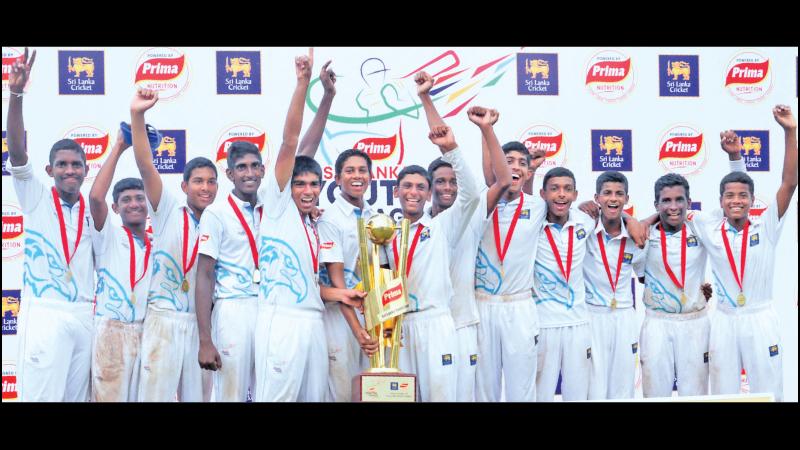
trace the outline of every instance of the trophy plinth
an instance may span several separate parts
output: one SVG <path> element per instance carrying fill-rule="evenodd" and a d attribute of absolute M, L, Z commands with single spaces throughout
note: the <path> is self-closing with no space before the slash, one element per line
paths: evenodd
<path fill-rule="evenodd" d="M 416 375 L 398 372 L 400 370 L 389 368 L 372 368 L 360 374 L 353 378 L 352 399 L 353 402 L 416 402 Z"/>

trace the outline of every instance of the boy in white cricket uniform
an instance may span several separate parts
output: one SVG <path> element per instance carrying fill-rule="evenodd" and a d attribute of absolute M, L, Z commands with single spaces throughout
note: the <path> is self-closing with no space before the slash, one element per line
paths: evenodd
<path fill-rule="evenodd" d="M 543 151 L 533 156 L 521 142 L 511 141 L 502 147 L 508 167 L 512 175 L 512 183 L 492 214 L 487 217 L 476 260 L 474 288 L 480 317 L 478 328 L 478 343 L 480 359 L 476 376 L 476 400 L 483 402 L 497 402 L 501 400 L 502 380 L 505 380 L 506 400 L 514 402 L 532 402 L 536 400 L 537 349 L 539 341 L 539 319 L 532 293 L 537 237 L 544 219 L 546 205 L 543 199 L 523 193 L 523 185 L 529 182 L 544 159 Z M 484 175 L 487 183 L 495 177 L 484 160 Z"/>
<path fill-rule="evenodd" d="M 724 177 L 720 184 L 720 203 L 725 219 L 720 217 L 719 210 L 711 214 L 695 212 L 690 218 L 694 223 L 710 257 L 718 302 L 715 314 L 711 318 L 711 326 L 709 350 L 711 394 L 738 394 L 740 390 L 740 373 L 743 368 L 746 372 L 751 391 L 773 393 L 777 402 L 783 399 L 783 371 L 778 317 L 772 307 L 775 256 L 786 213 L 797 184 L 797 151 L 796 122 L 788 106 L 780 105 L 773 108 L 773 115 L 785 132 L 785 151 L 782 181 L 773 203 L 758 217 L 748 218 L 754 196 L 754 182 L 745 172 L 745 166 L 741 156 L 742 142 L 732 130 L 721 133 L 721 147 L 730 155 L 732 172 Z"/>
<path fill-rule="evenodd" d="M 256 401 L 298 401 L 319 402 L 328 399 L 328 353 L 323 318 L 323 297 L 328 301 L 341 301 L 358 306 L 365 295 L 354 290 L 320 287 L 318 281 L 318 259 L 320 243 L 316 226 L 309 217 L 317 201 L 321 186 L 321 168 L 309 155 L 294 156 L 300 127 L 302 122 L 303 102 L 309 83 L 314 54 L 312 49 L 308 57 L 302 56 L 295 59 L 298 83 L 291 100 L 284 131 L 283 139 L 273 173 L 268 175 L 258 194 L 264 204 L 264 216 L 261 223 L 259 249 L 259 268 L 261 276 L 258 312 L 256 324 Z"/>
<path fill-rule="evenodd" d="M 82 147 L 75 141 L 66 138 L 57 142 L 51 148 L 46 172 L 54 179 L 54 187 L 48 188 L 35 176 L 25 148 L 22 103 L 23 90 L 30 75 L 36 52 L 29 59 L 27 47 L 22 59 L 13 63 L 9 74 L 8 137 L 9 160 L 7 164 L 19 202 L 24 214 L 25 234 L 25 258 L 18 333 L 19 339 L 17 369 L 19 398 L 23 401 L 61 401 L 80 402 L 88 400 L 93 326 L 93 274 L 94 266 L 89 229 L 94 226 L 80 190 L 86 173 L 86 158 Z"/>
<path fill-rule="evenodd" d="M 460 192 L 453 206 L 432 219 L 424 214 L 424 204 L 430 195 L 431 183 L 427 172 L 420 166 L 407 166 L 398 175 L 398 184 L 394 196 L 400 200 L 404 218 L 411 220 L 408 254 L 408 271 L 407 284 L 410 309 L 405 315 L 402 325 L 402 346 L 399 363 L 400 371 L 417 374 L 418 397 L 422 402 L 456 401 L 457 383 L 457 372 L 452 360 L 458 351 L 458 342 L 450 307 L 451 300 L 454 294 L 450 274 L 450 254 L 462 236 L 479 202 L 477 188 L 449 127 L 441 125 L 432 128 L 429 138 L 443 153 L 442 159 L 453 167 L 460 186 Z M 397 268 L 399 254 L 394 251 L 399 244 L 397 237 L 392 245 L 386 246 L 391 267 Z"/>
<path fill-rule="evenodd" d="M 362 197 L 370 185 L 371 161 L 367 153 L 352 149 L 342 152 L 335 163 L 337 184 L 342 188 L 335 195 L 336 201 L 321 217 L 318 224 L 321 242 L 320 260 L 325 266 L 321 270 L 321 280 L 324 285 L 353 289 L 361 280 L 358 266 L 359 248 L 357 221 L 359 216 L 366 221 L 374 214 L 371 207 Z M 351 401 L 352 391 L 352 378 L 369 367 L 368 357 L 377 347 L 377 341 L 372 341 L 364 327 L 362 314 L 356 315 L 352 307 L 335 302 L 328 302 L 324 318 L 328 342 L 331 400 L 341 402 Z M 362 353 L 362 343 L 372 351 Z"/>
<path fill-rule="evenodd" d="M 154 90 L 139 89 L 131 104 L 131 128 L 136 162 L 144 184 L 154 235 L 153 262 L 147 312 L 143 326 L 138 400 L 146 402 L 171 402 L 177 393 L 179 401 L 198 402 L 208 399 L 207 387 L 198 361 L 199 339 L 195 309 L 196 260 L 199 237 L 199 222 L 202 212 L 214 201 L 217 191 L 217 174 L 215 165 L 207 158 L 197 157 L 186 163 L 181 188 L 186 194 L 186 199 L 180 199 L 168 190 L 164 190 L 161 179 L 153 164 L 152 153 L 145 128 L 144 113 L 158 101 L 158 94 Z"/>
<path fill-rule="evenodd" d="M 456 400 L 460 402 L 475 402 L 476 373 L 479 361 L 478 340 L 479 313 L 474 293 L 474 266 L 469 262 L 476 261 L 478 247 L 487 223 L 487 219 L 511 184 L 511 174 L 492 126 L 499 119 L 497 111 L 479 107 L 473 107 L 468 110 L 468 118 L 481 128 L 483 159 L 491 161 L 491 168 L 498 176 L 487 188 L 480 192 L 478 205 L 464 233 L 453 248 L 450 258 L 450 273 L 454 295 L 451 301 L 451 311 L 456 329 L 459 351 L 455 358 L 458 379 Z M 425 214 L 432 218 L 451 207 L 455 202 L 458 192 L 456 175 L 452 166 L 438 157 L 427 168 L 432 181 L 432 206 Z M 414 78 L 430 127 L 444 124 L 430 97 L 429 92 L 435 82 L 427 72 L 421 72 Z"/>
<path fill-rule="evenodd" d="M 595 200 L 600 206 L 602 215 L 589 239 L 583 270 L 585 281 L 585 299 L 590 316 L 592 333 L 592 372 L 590 378 L 589 399 L 633 399 L 636 366 L 638 362 L 639 323 L 634 311 L 631 287 L 631 280 L 635 271 L 643 268 L 644 252 L 637 248 L 622 220 L 622 211 L 628 200 L 628 181 L 624 175 L 615 171 L 606 171 L 597 178 Z"/>
<path fill-rule="evenodd" d="M 146 232 L 147 206 L 143 183 L 139 178 L 124 178 L 114 185 L 112 210 L 121 216 L 122 226 L 112 224 L 106 202 L 106 197 L 120 156 L 128 146 L 119 134 L 117 141 L 96 178 L 89 196 L 90 208 L 95 225 L 90 231 L 96 259 L 98 279 L 94 323 L 95 329 L 92 356 L 92 400 L 96 402 L 133 402 L 137 400 L 142 326 L 147 309 L 147 300 L 150 283 L 152 243 Z"/>
<path fill-rule="evenodd" d="M 574 175 L 568 169 L 557 167 L 550 170 L 545 176 L 540 194 L 547 204 L 547 213 L 538 236 L 534 278 L 534 289 L 541 327 L 536 381 L 537 401 L 544 402 L 553 401 L 560 371 L 562 375 L 561 391 L 564 401 L 586 400 L 588 395 L 591 361 L 592 336 L 586 304 L 583 265 L 588 239 L 595 229 L 595 220 L 579 210 L 569 208 L 577 196 Z"/>

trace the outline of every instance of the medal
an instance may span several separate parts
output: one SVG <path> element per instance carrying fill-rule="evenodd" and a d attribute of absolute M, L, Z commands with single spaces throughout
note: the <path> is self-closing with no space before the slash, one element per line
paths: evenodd
<path fill-rule="evenodd" d="M 497 208 L 494 209 L 493 214 L 493 229 L 495 245 L 499 261 L 500 260 L 501 278 L 504 278 L 504 271 L 503 262 L 508 250 L 518 219 L 519 219 L 524 201 L 524 193 L 520 192 L 520 198 L 508 230 L 508 233 L 504 241 L 501 250 L 501 243 L 499 223 L 499 213 Z"/>
<path fill-rule="evenodd" d="M 736 299 L 739 306 L 745 306 L 746 300 L 743 291 L 743 280 L 745 271 L 747 246 L 750 221 L 748 220 L 745 224 L 743 231 L 742 245 L 741 250 L 741 262 L 740 269 L 741 275 L 737 273 L 736 266 L 732 251 L 731 245 L 728 239 L 726 230 L 725 229 L 725 221 L 723 221 L 721 228 L 722 237 L 729 263 L 733 273 L 735 281 L 739 287 L 740 292 Z"/>
<path fill-rule="evenodd" d="M 254 267 L 252 279 L 254 284 L 260 283 L 260 279 L 258 258 L 258 254 L 253 233 L 250 228 L 241 212 L 231 194 L 229 194 L 228 201 L 245 232 L 248 239 L 248 243 L 251 251 Z M 259 209 L 260 217 L 261 220 L 263 209 Z"/>
<path fill-rule="evenodd" d="M 131 296 L 131 303 L 135 304 L 136 302 L 136 298 L 135 293 L 132 293 Z"/>
<path fill-rule="evenodd" d="M 181 285 L 181 290 L 185 293 L 189 291 L 189 283 L 187 279 L 184 279 Z"/>
<path fill-rule="evenodd" d="M 681 257 L 680 261 L 681 269 L 681 282 L 679 283 L 675 275 L 668 264 L 667 257 L 667 243 L 665 230 L 662 225 L 659 225 L 661 241 L 661 247 L 662 259 L 666 272 L 672 281 L 681 291 L 680 300 L 682 305 L 686 305 L 687 298 L 685 294 L 686 253 L 687 235 L 685 223 L 681 230 Z"/>
<path fill-rule="evenodd" d="M 58 218 L 63 251 L 66 263 L 66 273 L 65 278 L 67 283 L 71 283 L 73 277 L 70 267 L 70 263 L 77 251 L 78 246 L 82 236 L 83 226 L 83 221 L 85 210 L 85 203 L 82 194 L 79 197 L 79 216 L 77 232 L 74 249 L 72 255 L 69 254 L 68 247 L 68 240 L 66 232 L 66 226 L 63 213 L 56 188 L 52 186 L 51 190 L 53 197 L 55 208 Z"/>
<path fill-rule="evenodd" d="M 602 231 L 597 233 L 598 243 L 604 266 L 611 288 L 613 297 L 611 303 L 611 308 L 616 310 L 617 304 L 615 296 L 621 269 L 621 265 L 624 258 L 624 251 L 627 237 L 623 237 L 621 240 L 616 272 L 616 278 L 612 283 L 612 279 L 605 249 L 604 238 L 602 235 Z"/>

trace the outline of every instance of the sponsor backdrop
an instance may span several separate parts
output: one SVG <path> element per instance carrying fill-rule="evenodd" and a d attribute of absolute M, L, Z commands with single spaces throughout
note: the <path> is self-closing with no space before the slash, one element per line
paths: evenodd
<path fill-rule="evenodd" d="M 718 207 L 718 182 L 728 169 L 727 157 L 718 146 L 719 131 L 733 129 L 743 136 L 746 164 L 756 182 L 756 215 L 772 202 L 779 183 L 783 160 L 783 133 L 770 111 L 778 103 L 790 104 L 797 117 L 797 48 L 626 48 L 489 47 L 483 48 L 315 48 L 314 76 L 305 102 L 304 129 L 310 124 L 323 93 L 317 77 L 324 62 L 331 58 L 338 77 L 337 93 L 317 156 L 325 178 L 319 205 L 325 209 L 334 198 L 333 165 L 339 152 L 351 148 L 365 149 L 374 159 L 372 187 L 366 196 L 378 209 L 397 217 L 400 204 L 391 196 L 399 169 L 410 164 L 426 165 L 440 153 L 427 139 L 427 126 L 412 77 L 421 69 L 437 78 L 431 94 L 437 107 L 454 132 L 475 176 L 480 176 L 480 132 L 466 117 L 466 110 L 475 104 L 499 109 L 501 116 L 495 128 L 501 142 L 516 140 L 547 150 L 547 160 L 535 176 L 537 191 L 548 167 L 566 166 L 576 174 L 580 200 L 591 199 L 597 174 L 608 169 L 623 170 L 631 182 L 629 211 L 641 216 L 653 213 L 653 181 L 669 171 L 688 177 L 694 202 L 706 210 Z M 120 121 L 130 121 L 129 106 L 135 85 L 161 90 L 161 101 L 147 114 L 147 121 L 162 131 L 163 138 L 152 157 L 168 188 L 179 194 L 181 174 L 187 160 L 201 155 L 216 161 L 219 169 L 224 171 L 227 146 L 237 138 L 250 141 L 261 147 L 266 164 L 271 168 L 280 143 L 285 116 L 295 81 L 293 58 L 307 48 L 40 48 L 24 101 L 27 148 L 38 177 L 47 178 L 44 168 L 51 143 L 66 136 L 79 141 L 86 149 L 89 171 L 82 192 L 86 196 L 116 137 Z M 8 173 L 2 170 L 3 401 L 15 399 L 16 319 L 19 308 L 25 232 L 22 214 Z M 786 399 L 797 401 L 797 206 L 790 208 L 776 256 L 775 306 L 781 321 Z M 3 165 L 6 161 L 7 81 L 11 62 L 22 54 L 23 46 L 3 47 Z M 130 151 L 123 156 L 115 179 L 138 175 Z M 221 172 L 218 202 L 233 187 Z"/>

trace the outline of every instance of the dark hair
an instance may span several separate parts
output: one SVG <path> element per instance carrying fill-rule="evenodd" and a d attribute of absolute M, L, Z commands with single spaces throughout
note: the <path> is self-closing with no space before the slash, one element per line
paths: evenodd
<path fill-rule="evenodd" d="M 191 177 L 192 171 L 199 168 L 208 167 L 212 169 L 214 173 L 215 177 L 218 176 L 216 167 L 212 161 L 207 158 L 203 157 L 196 157 L 187 162 L 183 172 L 183 178 L 184 182 L 188 182 Z"/>
<path fill-rule="evenodd" d="M 624 190 L 627 195 L 628 193 L 628 181 L 624 174 L 617 171 L 605 171 L 599 175 L 596 181 L 596 193 L 600 194 L 604 183 L 622 183 L 624 186 Z"/>
<path fill-rule="evenodd" d="M 70 139 L 61 139 L 52 145 L 49 155 L 49 161 L 50 165 L 53 165 L 55 159 L 55 155 L 57 151 L 64 150 L 70 150 L 76 152 L 80 156 L 84 163 L 85 166 L 86 162 L 86 156 L 84 151 L 80 144 L 74 140 Z"/>
<path fill-rule="evenodd" d="M 247 154 L 254 154 L 261 163 L 262 158 L 257 146 L 251 142 L 243 141 L 234 141 L 229 147 L 227 151 L 227 165 L 228 169 L 233 169 L 236 161 Z"/>
<path fill-rule="evenodd" d="M 516 141 L 510 141 L 503 145 L 502 149 L 505 155 L 512 151 L 516 151 L 521 153 L 525 155 L 529 166 L 531 162 L 531 156 L 526 146 L 522 142 Z"/>
<path fill-rule="evenodd" d="M 296 177 L 305 173 L 310 173 L 314 174 L 318 176 L 320 183 L 322 180 L 322 171 L 320 166 L 313 158 L 306 156 L 299 155 L 295 157 L 295 161 L 291 179 L 294 180 Z"/>
<path fill-rule="evenodd" d="M 551 178 L 558 177 L 568 177 L 572 179 L 574 185 L 577 187 L 575 177 L 573 173 L 570 170 L 563 167 L 554 167 L 547 172 L 544 178 L 542 188 L 546 188 L 548 182 Z"/>
<path fill-rule="evenodd" d="M 721 180 L 720 185 L 720 196 L 724 195 L 725 185 L 728 183 L 742 183 L 748 185 L 751 196 L 754 196 L 754 182 L 750 176 L 743 172 L 735 171 L 728 174 Z"/>
<path fill-rule="evenodd" d="M 112 194 L 114 203 L 118 202 L 119 197 L 123 191 L 128 190 L 139 190 L 144 191 L 144 186 L 142 180 L 138 178 L 125 178 L 115 183 Z"/>
<path fill-rule="evenodd" d="M 447 167 L 452 168 L 452 166 L 450 163 L 446 162 L 440 157 L 438 157 L 429 164 L 427 171 L 431 179 L 432 179 L 435 171 L 439 168 L 443 167 Z"/>
<path fill-rule="evenodd" d="M 341 175 L 344 163 L 351 157 L 355 156 L 363 158 L 366 162 L 368 170 L 371 174 L 372 170 L 372 163 L 371 159 L 367 153 L 361 150 L 353 149 L 349 149 L 339 154 L 335 162 L 335 173 L 337 176 Z"/>
<path fill-rule="evenodd" d="M 403 168 L 398 175 L 397 181 L 398 185 L 399 185 L 403 178 L 409 175 L 416 174 L 420 175 L 424 177 L 428 184 L 428 188 L 430 189 L 432 185 L 431 177 L 427 171 L 422 167 L 418 165 L 410 165 Z"/>
<path fill-rule="evenodd" d="M 690 190 L 688 181 L 681 175 L 674 173 L 668 173 L 657 180 L 654 187 L 655 199 L 657 203 L 660 199 L 660 194 L 663 189 L 668 187 L 681 186 L 684 188 L 687 199 L 690 199 Z"/>

